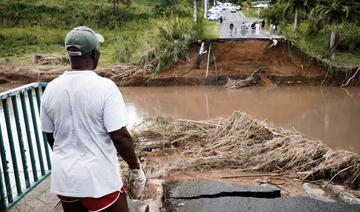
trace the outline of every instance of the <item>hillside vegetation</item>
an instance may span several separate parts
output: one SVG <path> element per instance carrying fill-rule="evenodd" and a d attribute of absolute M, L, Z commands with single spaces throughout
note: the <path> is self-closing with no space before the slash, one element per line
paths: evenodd
<path fill-rule="evenodd" d="M 297 47 L 312 57 L 320 61 L 328 67 L 347 70 L 356 68 L 360 66 L 360 2 L 356 0 L 272 0 L 269 8 L 262 11 L 260 15 L 265 18 L 270 22 L 280 25 L 281 32 Z"/>
<path fill-rule="evenodd" d="M 153 71 L 162 71 L 178 60 L 184 57 L 191 41 L 198 38 L 203 34 L 201 28 L 192 22 L 192 9 L 191 1 L 185 0 L 133 0 L 130 6 L 118 3 L 114 9 L 112 1 L 98 0 L 56 0 L 0 0 L 0 49 L 0 60 L 12 60 L 29 61 L 34 53 L 60 53 L 65 54 L 64 46 L 64 38 L 67 32 L 76 26 L 87 25 L 104 36 L 106 41 L 100 46 L 102 55 L 100 63 L 102 66 L 120 63 L 126 63 L 141 66 Z"/>

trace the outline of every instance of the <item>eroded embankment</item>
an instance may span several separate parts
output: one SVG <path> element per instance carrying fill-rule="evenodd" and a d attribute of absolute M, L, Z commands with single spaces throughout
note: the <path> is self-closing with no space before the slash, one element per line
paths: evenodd
<path fill-rule="evenodd" d="M 122 83 L 125 85 L 146 85 L 157 86 L 180 85 L 202 85 L 206 84 L 217 85 L 224 85 L 228 79 L 244 79 L 251 75 L 255 70 L 261 68 L 262 70 L 257 76 L 260 85 L 275 84 L 291 85 L 294 84 L 304 84 L 317 85 L 321 84 L 334 85 L 341 85 L 347 77 L 345 73 L 330 73 L 323 67 L 302 54 L 288 46 L 287 41 L 281 40 L 275 48 L 269 48 L 272 43 L 271 40 L 250 39 L 246 40 L 219 40 L 207 41 L 205 47 L 206 53 L 200 56 L 198 54 L 201 44 L 200 42 L 192 45 L 186 60 L 181 62 L 169 70 L 162 73 L 158 77 L 153 77 L 143 72 L 135 74 L 131 80 Z M 211 51 L 208 50 L 211 42 Z M 358 83 L 356 80 L 352 83 Z"/>
<path fill-rule="evenodd" d="M 236 40 L 218 40 L 204 41 L 206 53 L 199 56 L 199 50 L 202 42 L 193 43 L 185 60 L 180 61 L 170 69 L 159 74 L 150 73 L 153 67 L 141 68 L 129 65 L 115 65 L 110 67 L 98 68 L 97 73 L 114 81 L 120 86 L 160 86 L 183 85 L 224 85 L 230 79 L 245 79 L 254 73 L 254 71 L 261 69 L 261 71 L 256 72 L 255 80 L 255 84 L 264 85 L 274 84 L 285 85 L 292 85 L 296 84 L 309 85 L 341 85 L 351 79 L 347 85 L 360 85 L 359 75 L 356 70 L 338 71 L 330 71 L 316 61 L 311 59 L 289 45 L 286 40 L 280 40 L 276 47 L 269 48 L 273 41 L 266 39 L 240 39 Z M 11 82 L 22 82 L 27 83 L 35 81 L 50 81 L 59 75 L 64 71 L 69 69 L 67 64 L 58 64 L 59 58 L 55 57 L 55 61 L 57 65 L 52 65 L 51 61 L 46 60 L 45 63 L 39 63 L 35 56 L 33 64 L 0 61 L 0 83 Z M 53 58 L 55 56 L 51 55 L 49 57 Z M 42 61 L 47 58 L 42 58 Z"/>

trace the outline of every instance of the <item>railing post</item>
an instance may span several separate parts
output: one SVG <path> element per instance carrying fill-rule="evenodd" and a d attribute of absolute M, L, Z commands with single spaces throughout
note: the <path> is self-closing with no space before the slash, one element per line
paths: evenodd
<path fill-rule="evenodd" d="M 37 181 L 38 179 L 37 171 L 36 162 L 34 154 L 34 150 L 32 144 L 32 140 L 30 128 L 29 121 L 29 119 L 27 111 L 27 107 L 24 93 L 20 93 L 21 104 L 22 108 L 24 121 L 26 132 L 28 144 L 30 156 L 32 169 L 33 171 L 33 175 L 34 181 Z"/>
<path fill-rule="evenodd" d="M 0 211 L 5 211 L 6 209 L 6 201 L 5 197 L 6 199 L 4 192 L 4 188 L 2 178 L 2 170 L 0 166 Z"/>
<path fill-rule="evenodd" d="M 48 145 L 47 138 L 45 133 L 42 133 L 43 137 L 43 140 L 45 148 L 46 156 L 48 167 L 49 170 L 51 170 L 51 162 L 49 150 Z M 35 89 L 37 102 L 39 114 L 40 114 L 41 100 L 39 87 L 38 87 L 36 88 Z"/>
<path fill-rule="evenodd" d="M 5 148 L 2 134 L 1 127 L 0 128 L 0 153 L 2 165 L 2 171 L 4 179 L 5 183 L 6 191 L 6 195 L 8 199 L 8 202 L 12 202 L 13 201 L 11 185 L 9 174 L 9 170 L 8 163 L 6 155 L 6 151 Z M 2 200 L 5 201 L 5 200 L 6 199 Z M 2 177 L 1 175 L 0 178 Z"/>
<path fill-rule="evenodd" d="M 10 119 L 9 110 L 7 102 L 7 99 L 3 99 L 2 101 L 5 119 L 6 126 L 9 145 L 11 153 L 12 163 L 14 171 L 14 175 L 16 184 L 17 192 L 19 195 L 22 194 L 21 183 L 20 184 L 19 172 L 17 164 L 16 154 L 14 145 L 14 141 L 13 139 L 11 126 Z"/>
<path fill-rule="evenodd" d="M 30 108 L 32 120 L 34 133 L 35 133 L 36 146 L 37 146 L 39 160 L 41 172 L 42 177 L 44 174 L 45 176 L 45 171 L 44 164 L 42 156 L 42 152 L 39 135 L 38 131 L 38 127 L 35 113 L 35 109 L 33 99 L 32 90 L 28 90 L 28 96 Z"/>
<path fill-rule="evenodd" d="M 21 125 L 19 115 L 18 107 L 17 102 L 16 95 L 11 97 L 13 109 L 15 120 L 16 127 L 20 152 L 22 163 L 24 174 L 26 188 L 29 188 L 30 186 L 30 182 L 28 168 L 25 152 L 24 143 L 21 129 Z"/>

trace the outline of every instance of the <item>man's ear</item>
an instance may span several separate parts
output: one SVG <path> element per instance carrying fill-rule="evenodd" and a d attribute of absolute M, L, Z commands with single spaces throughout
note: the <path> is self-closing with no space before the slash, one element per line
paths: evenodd
<path fill-rule="evenodd" d="M 98 49 L 94 49 L 92 52 L 91 56 L 93 60 L 93 69 L 97 69 L 95 68 L 97 67 L 100 56 L 100 51 Z"/>

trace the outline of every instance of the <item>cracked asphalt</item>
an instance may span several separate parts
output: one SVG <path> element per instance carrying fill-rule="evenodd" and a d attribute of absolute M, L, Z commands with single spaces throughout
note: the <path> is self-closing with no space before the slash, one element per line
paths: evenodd
<path fill-rule="evenodd" d="M 360 205 L 351 205 L 336 201 L 335 199 L 325 198 L 320 199 L 305 197 L 281 197 L 280 190 L 266 188 L 259 186 L 244 186 L 236 184 L 217 182 L 201 182 L 193 181 L 187 182 L 169 181 L 164 184 L 165 196 L 165 211 L 178 212 L 218 212 L 222 211 L 231 212 L 269 212 L 269 211 L 284 212 L 356 212 L 360 211 Z"/>

